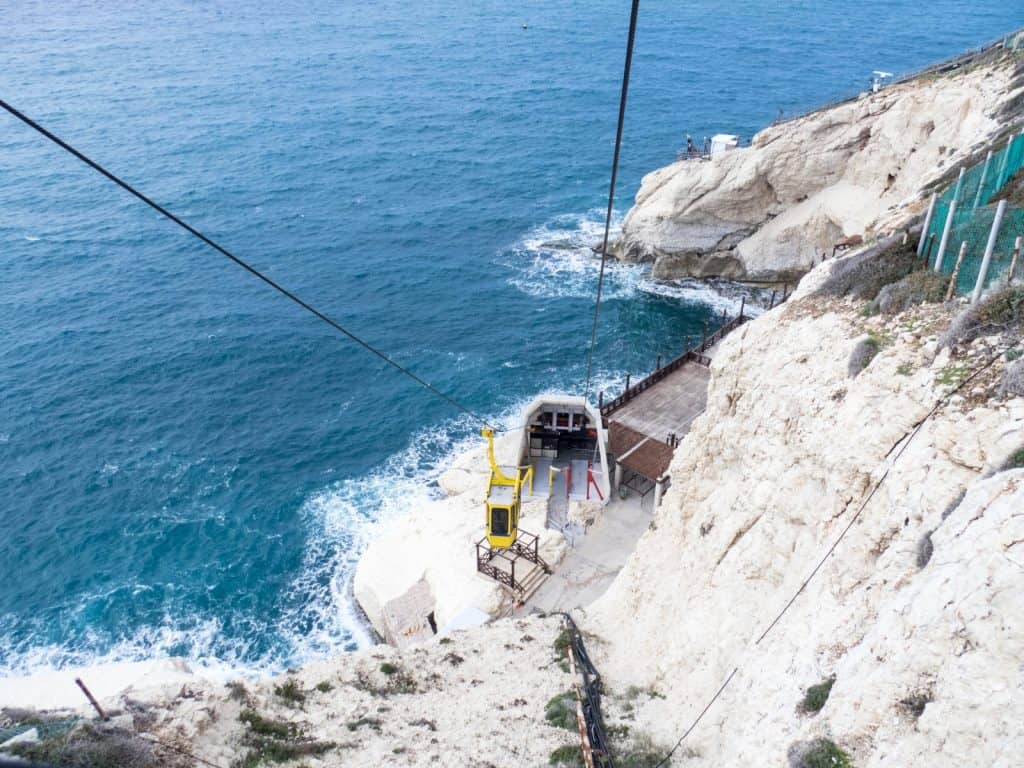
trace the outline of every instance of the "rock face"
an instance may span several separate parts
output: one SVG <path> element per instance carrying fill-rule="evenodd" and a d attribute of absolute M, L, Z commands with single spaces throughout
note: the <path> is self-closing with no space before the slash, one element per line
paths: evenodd
<path fill-rule="evenodd" d="M 755 136 L 750 147 L 734 150 L 708 161 L 683 160 L 647 175 L 623 224 L 623 237 L 609 250 L 623 261 L 654 262 L 653 275 L 659 279 L 717 276 L 751 280 L 791 280 L 804 273 L 842 238 L 853 235 L 874 236 L 924 208 L 921 190 L 1005 127 L 995 114 L 1020 94 L 1013 58 L 1005 58 L 972 71 L 904 83 L 810 115 L 769 127 Z"/>
<path fill-rule="evenodd" d="M 503 614 L 512 605 L 509 596 L 496 582 L 476 573 L 475 544 L 484 534 L 484 509 L 489 468 L 485 446 L 462 455 L 438 480 L 445 497 L 410 509 L 407 515 L 384 526 L 359 560 L 354 580 L 354 595 L 374 627 L 388 642 L 403 647 L 431 636 L 428 615 L 442 634 L 452 622 L 464 627 L 461 618 L 470 613 L 489 618 Z M 530 501 L 522 506 L 521 528 L 540 534 L 540 555 L 554 565 L 564 556 L 565 540 L 559 532 L 545 529 L 546 504 Z M 495 440 L 496 459 L 503 465 L 516 465 L 520 432 L 510 431 Z"/>
<path fill-rule="evenodd" d="M 948 308 L 916 308 L 893 321 L 866 319 L 844 302 L 806 298 L 764 315 L 727 337 L 713 363 L 707 407 L 675 454 L 669 490 L 650 530 L 608 592 L 588 612 L 585 627 L 609 641 L 591 653 L 612 690 L 648 685 L 665 697 L 645 699 L 628 714 L 647 727 L 654 742 L 668 747 L 690 725 L 735 667 L 735 677 L 686 742 L 686 766 L 785 765 L 790 747 L 826 736 L 850 754 L 857 767 L 922 765 L 945 766 L 1018 764 L 1024 739 L 1024 470 L 998 471 L 1008 456 L 1024 444 L 1024 399 L 1000 399 L 998 376 L 980 377 L 909 436 L 954 382 L 995 353 L 980 339 L 965 357 L 935 356 L 937 334 L 950 321 Z M 857 338 L 867 330 L 883 340 L 879 353 L 855 379 L 847 375 L 847 362 Z M 813 715 L 797 711 L 806 688 L 835 677 L 825 708 Z M 772 623 L 848 525 L 850 530 L 774 627 Z M 609 696 L 611 722 L 622 716 Z"/>

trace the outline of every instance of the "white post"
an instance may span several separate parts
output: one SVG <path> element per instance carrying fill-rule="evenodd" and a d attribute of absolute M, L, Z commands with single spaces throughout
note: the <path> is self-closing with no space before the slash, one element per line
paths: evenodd
<path fill-rule="evenodd" d="M 660 505 L 661 500 L 663 492 L 663 479 L 656 481 L 655 485 L 654 494 L 654 503 L 653 507 L 656 511 Z"/>
<path fill-rule="evenodd" d="M 617 462 L 615 464 L 614 476 L 614 480 L 616 489 L 620 488 L 622 481 L 623 469 L 621 463 Z"/>
<path fill-rule="evenodd" d="M 991 149 L 987 154 L 985 163 L 982 170 L 982 174 L 979 182 L 974 201 L 973 207 L 979 207 L 984 186 L 986 182 L 993 154 Z"/>
<path fill-rule="evenodd" d="M 984 254 L 978 277 L 971 301 L 972 304 L 976 303 L 979 299 L 983 291 L 984 285 L 997 239 L 1002 220 L 1007 204 L 1007 200 L 1000 200 L 996 212 Z"/>
<path fill-rule="evenodd" d="M 931 197 L 919 242 L 917 252 L 920 257 L 923 253 L 928 233 L 937 199 L 937 194 L 933 193 Z"/>
<path fill-rule="evenodd" d="M 949 238 L 951 232 L 953 219 L 956 212 L 957 203 L 955 197 L 949 205 L 946 219 L 944 225 L 939 247 L 934 266 L 934 271 L 941 272 L 942 262 L 945 251 L 948 244 Z"/>

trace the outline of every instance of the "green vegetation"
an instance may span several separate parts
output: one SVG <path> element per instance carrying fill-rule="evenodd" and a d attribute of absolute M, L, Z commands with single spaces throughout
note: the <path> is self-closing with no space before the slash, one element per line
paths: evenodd
<path fill-rule="evenodd" d="M 567 658 L 572 636 L 568 629 L 562 629 L 553 642 L 553 647 L 557 658 Z"/>
<path fill-rule="evenodd" d="M 584 764 L 582 756 L 580 745 L 565 745 L 554 750 L 549 757 L 549 765 L 559 768 L 583 768 Z"/>
<path fill-rule="evenodd" d="M 824 738 L 819 738 L 808 742 L 799 742 L 792 745 L 788 751 L 788 756 L 790 768 L 854 768 L 848 755 L 831 740 Z"/>
<path fill-rule="evenodd" d="M 269 719 L 249 708 L 241 712 L 238 719 L 249 726 L 251 732 L 258 735 L 276 739 L 285 740 L 296 738 L 299 734 L 298 726 L 294 723 L 286 721 Z"/>
<path fill-rule="evenodd" d="M 910 376 L 913 372 L 913 368 L 912 364 L 908 362 L 904 362 L 899 365 L 896 370 L 896 374 L 903 376 Z"/>
<path fill-rule="evenodd" d="M 806 691 L 803 699 L 800 704 L 800 711 L 807 714 L 814 714 L 818 712 L 823 708 L 829 697 L 830 693 L 836 678 L 832 676 L 815 685 L 810 686 Z"/>
<path fill-rule="evenodd" d="M 1005 471 L 1006 470 L 1024 468 L 1024 445 L 1008 457 L 1001 469 Z"/>
<path fill-rule="evenodd" d="M 575 692 L 569 691 L 554 696 L 545 706 L 545 720 L 554 727 L 561 728 L 575 732 L 578 728 L 576 712 L 576 703 Z"/>
<path fill-rule="evenodd" d="M 400 672 L 400 668 L 396 665 L 389 662 L 385 662 L 380 665 L 380 671 L 386 675 L 390 676 L 395 675 Z"/>
<path fill-rule="evenodd" d="M 274 691 L 277 696 L 292 705 L 301 705 L 306 700 L 306 694 L 297 680 L 293 678 L 290 678 L 283 683 L 274 687 Z"/>
<path fill-rule="evenodd" d="M 34 743 L 18 744 L 8 748 L 14 755 L 40 764 L 78 768 L 166 768 L 183 766 L 190 763 L 179 757 L 157 756 L 151 743 L 140 738 L 133 733 L 120 729 L 86 725 Z"/>
<path fill-rule="evenodd" d="M 939 371 L 935 378 L 936 383 L 954 390 L 964 383 L 971 373 L 971 369 L 969 365 L 964 362 L 959 364 L 951 364 Z"/>
<path fill-rule="evenodd" d="M 327 693 L 333 690 L 333 685 L 329 681 L 325 680 L 317 684 L 315 687 L 316 690 L 322 693 Z"/>

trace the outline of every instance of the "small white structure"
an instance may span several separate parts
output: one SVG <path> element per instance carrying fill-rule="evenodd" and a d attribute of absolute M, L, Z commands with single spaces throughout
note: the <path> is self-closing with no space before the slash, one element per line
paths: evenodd
<path fill-rule="evenodd" d="M 533 399 L 522 411 L 524 427 L 518 453 L 522 465 L 528 464 L 534 467 L 534 496 L 549 495 L 554 489 L 550 488 L 551 468 L 568 479 L 567 491 L 572 497 L 608 503 L 611 487 L 608 467 L 607 450 L 607 436 L 599 410 L 582 397 L 567 395 L 543 394 Z"/>
<path fill-rule="evenodd" d="M 876 70 L 873 72 L 872 87 L 872 92 L 876 93 L 889 83 L 893 77 L 894 73 Z"/>
<path fill-rule="evenodd" d="M 723 134 L 717 134 L 712 137 L 711 142 L 710 155 L 714 157 L 737 148 L 739 143 L 739 137 L 735 135 Z"/>

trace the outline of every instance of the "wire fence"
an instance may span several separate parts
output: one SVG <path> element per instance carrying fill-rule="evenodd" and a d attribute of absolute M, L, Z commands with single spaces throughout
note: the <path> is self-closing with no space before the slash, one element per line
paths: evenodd
<path fill-rule="evenodd" d="M 962 171 L 957 181 L 935 199 L 921 243 L 921 251 L 934 269 L 948 275 L 957 274 L 956 292 L 962 295 L 976 290 L 991 240 L 991 255 L 980 286 L 982 290 L 1004 278 L 1014 262 L 1014 251 L 1019 237 L 1024 236 L 1024 209 L 1019 205 L 1024 196 L 1024 173 L 1020 172 L 1024 162 L 1024 132 L 1009 139 L 1001 149 L 989 152 L 985 160 L 969 170 Z M 1007 199 L 1000 206 L 1000 198 Z"/>

